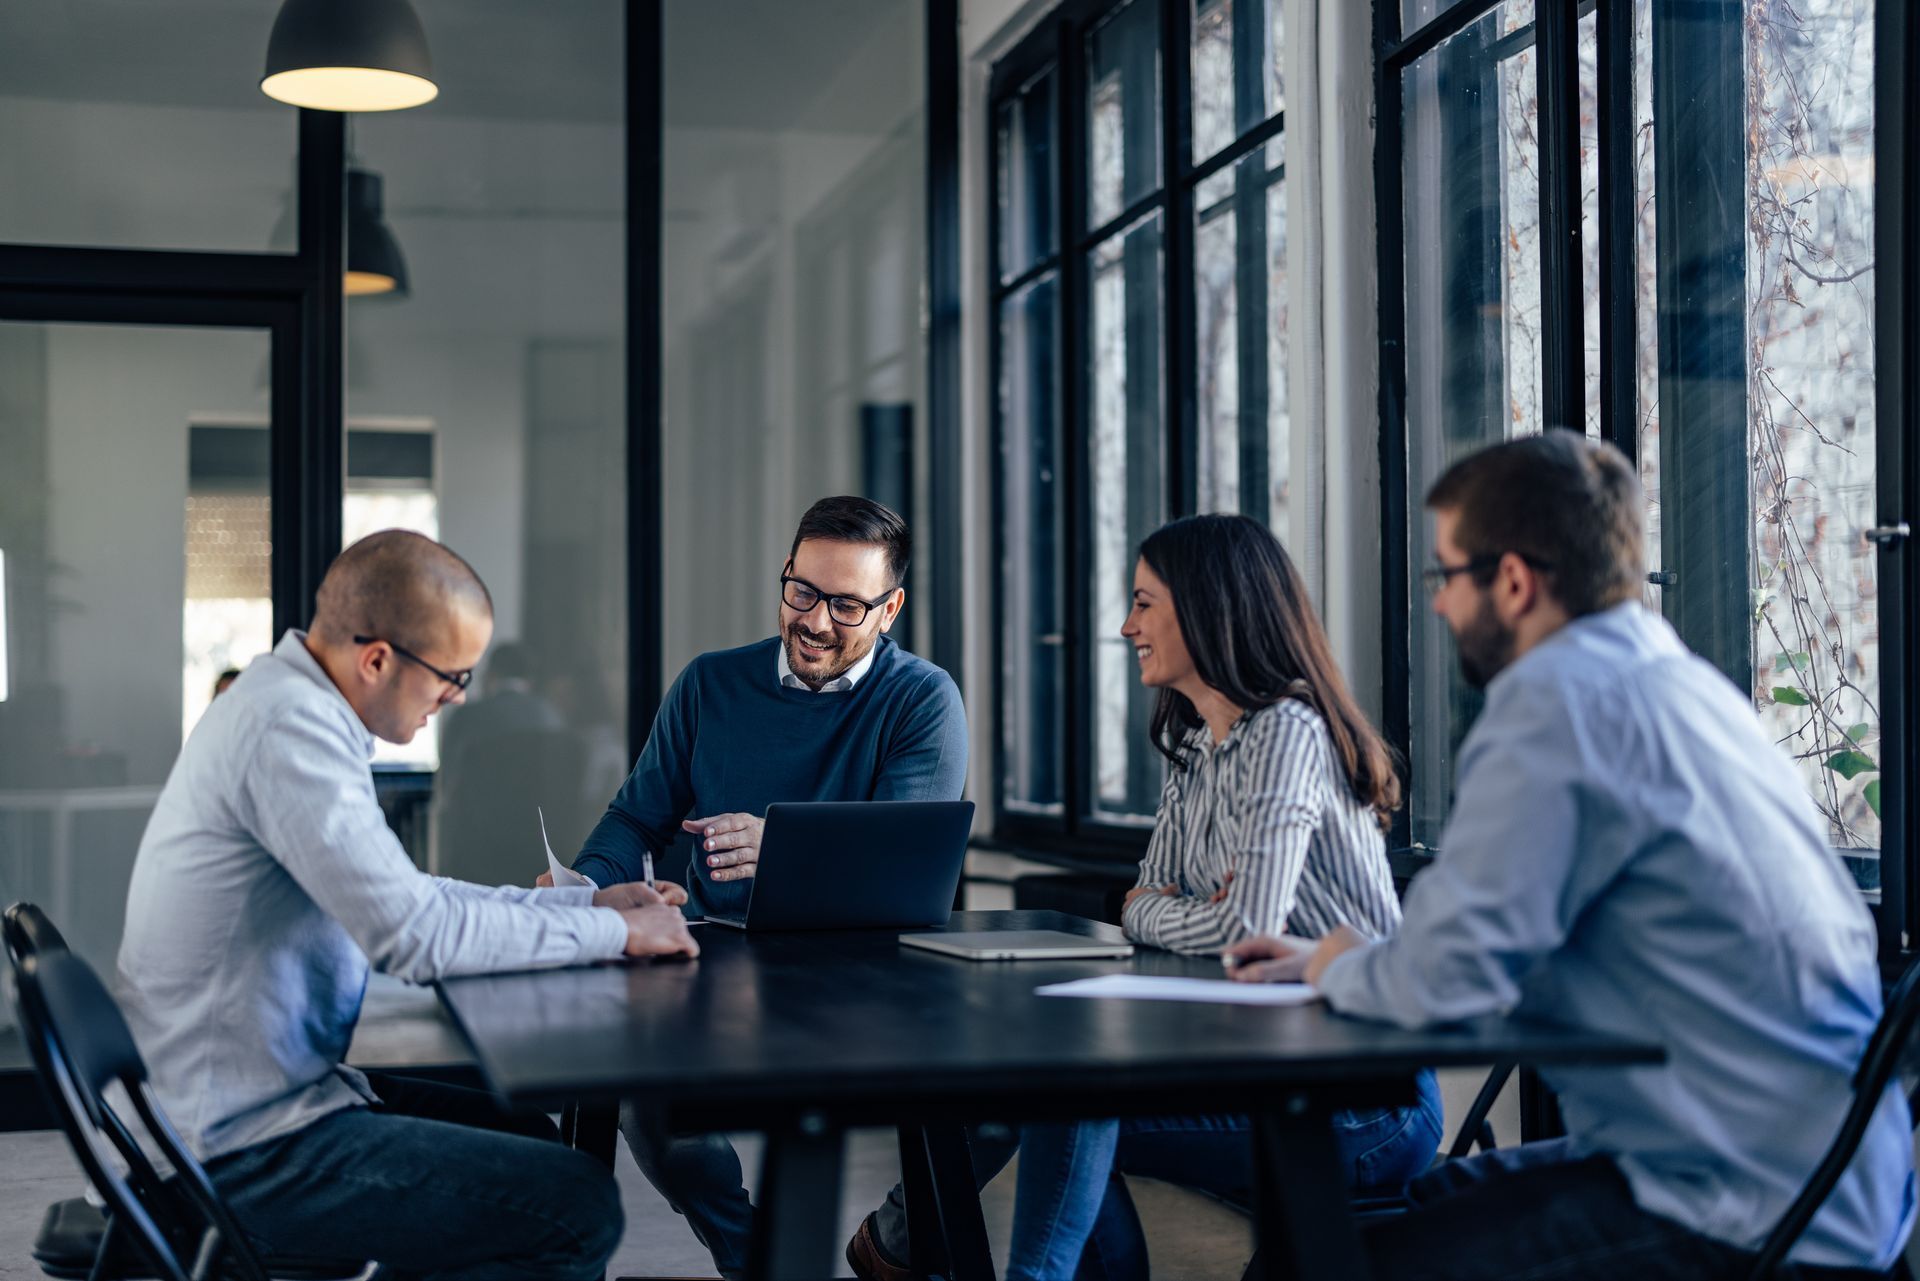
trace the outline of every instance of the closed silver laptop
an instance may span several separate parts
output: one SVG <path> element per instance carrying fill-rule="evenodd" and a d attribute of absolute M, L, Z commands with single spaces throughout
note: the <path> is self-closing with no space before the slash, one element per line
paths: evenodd
<path fill-rule="evenodd" d="M 970 931 L 900 935 L 900 945 L 977 961 L 1004 960 L 1125 958 L 1133 955 L 1133 945 L 1123 941 L 1108 941 L 1055 930 L 1031 930 L 1027 931 Z"/>

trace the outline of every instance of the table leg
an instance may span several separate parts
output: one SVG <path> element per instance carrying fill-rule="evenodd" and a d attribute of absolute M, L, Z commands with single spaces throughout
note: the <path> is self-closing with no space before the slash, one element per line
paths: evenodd
<path fill-rule="evenodd" d="M 747 1275 L 750 1281 L 820 1281 L 839 1272 L 836 1240 L 844 1153 L 842 1132 L 819 1113 L 806 1112 L 791 1126 L 767 1132 L 754 1232 L 749 1248 Z"/>
<path fill-rule="evenodd" d="M 1330 1118 L 1305 1095 L 1285 1096 L 1276 1111 L 1255 1116 L 1253 1137 L 1256 1180 L 1256 1256 L 1263 1266 L 1264 1276 L 1253 1281 L 1363 1281 L 1368 1276 L 1356 1226 L 1350 1212 L 1348 1180 Z"/>
<path fill-rule="evenodd" d="M 614 1168 L 617 1154 L 618 1105 L 583 1104 L 576 1101 L 568 1105 L 561 1114 L 560 1126 L 563 1140 L 568 1146 L 584 1152 L 602 1162 L 610 1170 Z"/>
<path fill-rule="evenodd" d="M 911 1255 L 908 1262 L 915 1278 L 946 1276 L 947 1268 L 944 1235 L 924 1129 L 917 1125 L 900 1125 L 897 1130 Z"/>
<path fill-rule="evenodd" d="M 907 1183 L 910 1243 L 914 1257 L 911 1261 L 916 1277 L 943 1276 L 950 1281 L 996 1281 L 966 1128 L 958 1124 L 933 1124 L 918 1128 L 916 1141 L 909 1141 L 910 1128 L 902 1128 L 903 1177 L 911 1168 L 920 1187 Z"/>

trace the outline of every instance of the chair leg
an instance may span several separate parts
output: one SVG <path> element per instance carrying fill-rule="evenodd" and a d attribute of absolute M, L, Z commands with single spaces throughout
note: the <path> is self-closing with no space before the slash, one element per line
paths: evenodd
<path fill-rule="evenodd" d="M 590 1105 L 573 1102 L 562 1112 L 560 1126 L 563 1140 L 567 1145 L 597 1158 L 610 1170 L 614 1168 L 617 1153 L 618 1105 Z"/>
<path fill-rule="evenodd" d="M 119 1253 L 117 1226 L 113 1216 L 107 1215 L 105 1223 L 105 1228 L 96 1249 L 93 1265 L 88 1275 L 88 1281 L 106 1281 L 116 1275 L 115 1267 Z"/>

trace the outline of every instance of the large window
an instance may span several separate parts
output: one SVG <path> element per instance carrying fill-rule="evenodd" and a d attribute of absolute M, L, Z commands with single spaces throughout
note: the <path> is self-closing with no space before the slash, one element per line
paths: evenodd
<path fill-rule="evenodd" d="M 1293 446 L 1288 417 L 1281 0 L 1203 0 L 1193 3 L 1068 4 L 996 67 L 990 96 L 996 473 L 998 702 L 996 785 L 1001 834 L 1033 846 L 1071 839 L 1075 853 L 1131 855 L 1151 821 L 1164 775 L 1146 736 L 1153 696 L 1139 685 L 1133 653 L 1117 632 L 1127 609 L 1138 543 L 1160 523 L 1183 512 L 1236 510 L 1268 523 L 1284 538 L 1310 537 L 1290 500 Z"/>
<path fill-rule="evenodd" d="M 1446 820 L 1455 749 L 1479 705 L 1453 672 L 1452 647 L 1413 586 L 1431 547 L 1420 497 L 1449 461 L 1491 442 L 1558 424 L 1607 436 L 1638 460 L 1648 494 L 1649 604 L 1663 611 L 1685 640 L 1749 694 L 1769 733 L 1791 754 L 1836 846 L 1870 895 L 1882 885 L 1881 849 L 1903 845 L 1887 825 L 1887 750 L 1902 733 L 1897 671 L 1882 667 L 1882 620 L 1902 606 L 1901 543 L 1882 534 L 1899 507 L 1899 424 L 1879 427 L 1888 400 L 1874 378 L 1880 352 L 1899 351 L 1901 313 L 1875 297 L 1900 283 L 1876 273 L 1876 226 L 1907 193 L 1876 190 L 1876 63 L 1874 6 L 1847 0 L 1709 6 L 1647 0 L 1511 0 L 1424 7 L 1381 5 L 1383 429 L 1406 463 L 1385 476 L 1391 555 L 1387 602 L 1388 720 L 1412 762 L 1408 842 L 1430 846 Z"/>

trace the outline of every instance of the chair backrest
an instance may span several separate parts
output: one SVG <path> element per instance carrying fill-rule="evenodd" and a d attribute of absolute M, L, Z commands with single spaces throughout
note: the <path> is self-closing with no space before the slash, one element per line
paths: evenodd
<path fill-rule="evenodd" d="M 163 1281 L 202 1281 L 213 1276 L 266 1281 L 265 1272 L 204 1172 L 165 1118 L 148 1085 L 146 1068 L 121 1012 L 93 969 L 71 951 L 53 950 L 26 957 L 16 966 L 21 1020 L 47 1100 L 90 1180 L 104 1199 L 114 1228 L 133 1243 Z M 174 1171 L 171 1179 L 161 1176 L 131 1128 L 134 1121 Z M 106 1093 L 110 1085 L 119 1085 L 132 1105 L 134 1117 L 124 1117 Z"/>
<path fill-rule="evenodd" d="M 1889 1085 L 1893 1083 L 1912 1047 L 1916 1025 L 1920 1025 L 1920 963 L 1910 967 L 1888 997 L 1881 1018 L 1868 1043 L 1854 1076 L 1854 1097 L 1830 1148 L 1764 1244 L 1749 1275 L 1756 1281 L 1772 1279 L 1845 1172 L 1853 1158 Z"/>
<path fill-rule="evenodd" d="M 6 908 L 4 914 L 0 914 L 0 931 L 3 935 L 10 962 L 17 966 L 24 959 L 39 952 L 68 950 L 64 937 L 42 910 L 32 903 L 16 902 Z"/>

